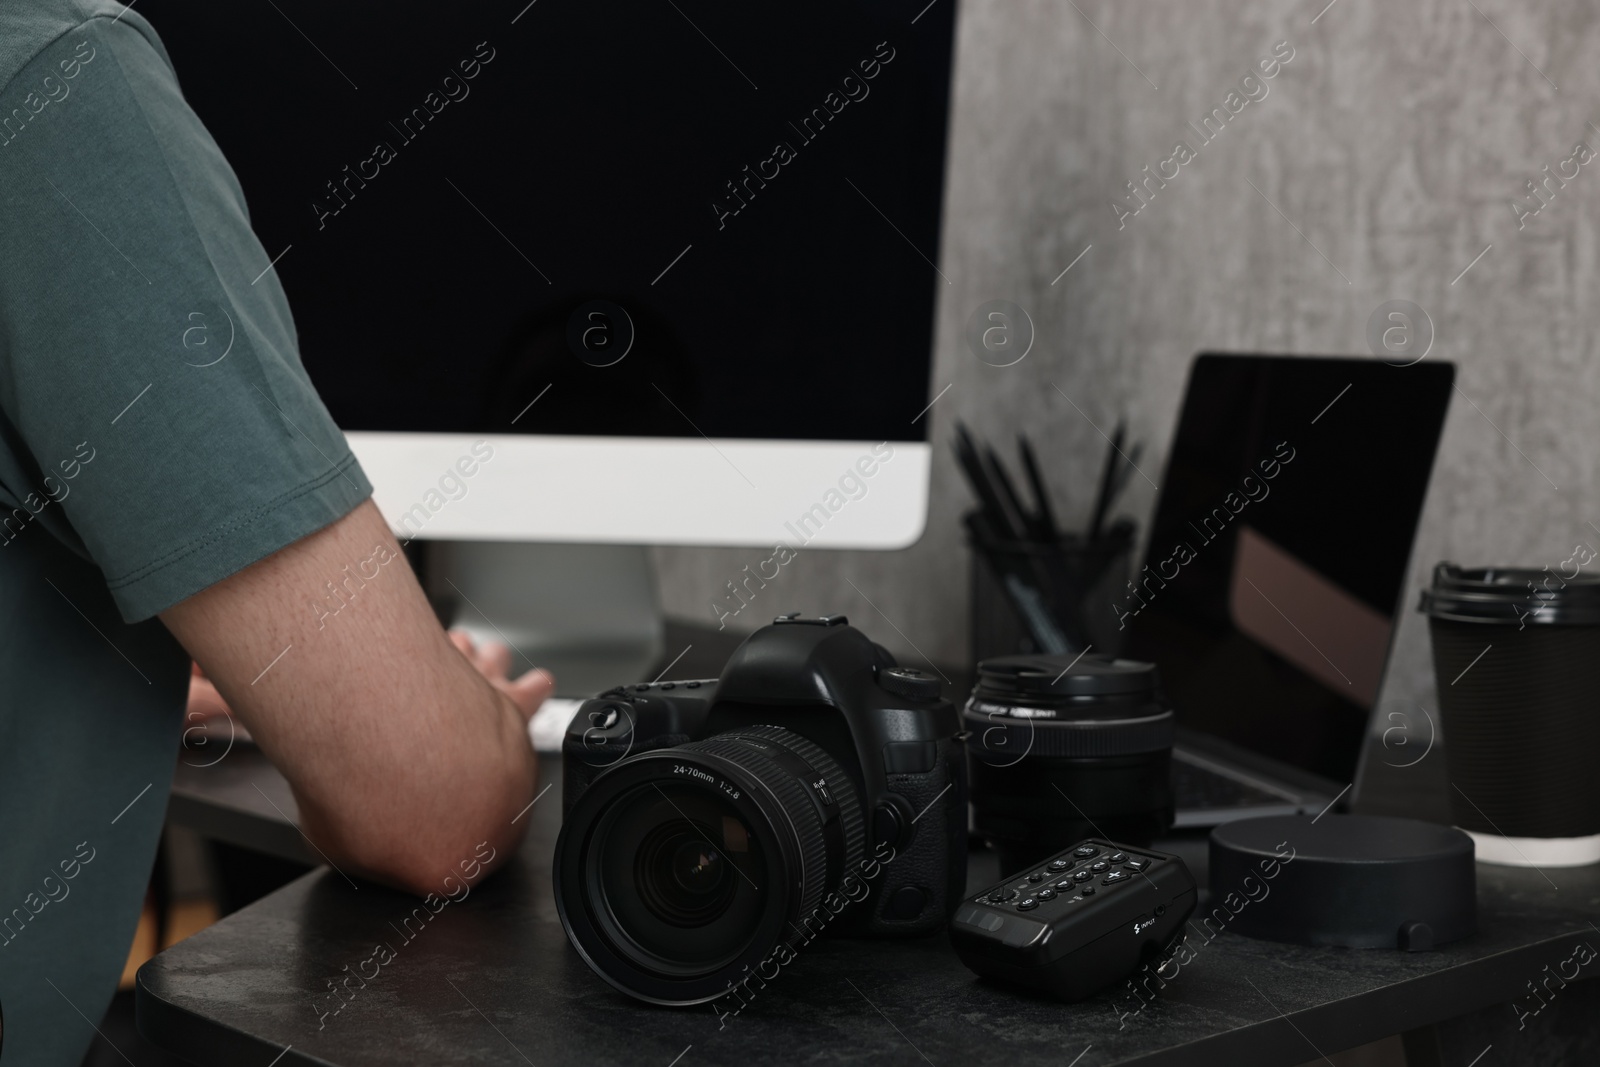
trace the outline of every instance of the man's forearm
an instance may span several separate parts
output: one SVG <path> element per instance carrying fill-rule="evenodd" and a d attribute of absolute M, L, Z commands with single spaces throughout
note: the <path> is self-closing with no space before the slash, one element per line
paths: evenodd
<path fill-rule="evenodd" d="M 354 796 L 343 790 L 325 797 L 299 787 L 294 789 L 305 833 L 341 869 L 419 894 L 447 892 L 445 879 L 497 868 L 515 852 L 527 823 L 522 813 L 535 794 L 537 761 L 527 738 L 525 720 L 510 701 L 485 683 L 481 707 L 460 715 L 459 733 L 429 761 L 427 774 L 406 773 L 391 790 L 375 783 Z"/>
<path fill-rule="evenodd" d="M 408 889 L 431 891 L 440 877 L 487 840 L 501 857 L 510 854 L 523 823 L 511 821 L 532 798 L 536 764 L 526 732 L 526 714 L 481 674 L 446 637 L 380 514 L 369 501 L 350 515 L 169 609 L 161 618 L 191 653 L 293 788 L 308 836 L 336 863 Z M 379 574 L 360 585 L 333 620 L 313 610 L 329 581 L 351 562 L 376 555 L 386 559 Z"/>

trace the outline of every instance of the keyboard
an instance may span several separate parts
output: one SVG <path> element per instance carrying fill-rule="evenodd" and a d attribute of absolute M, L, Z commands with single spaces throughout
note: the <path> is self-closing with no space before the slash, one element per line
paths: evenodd
<path fill-rule="evenodd" d="M 1175 758 L 1173 762 L 1175 802 L 1178 810 L 1202 810 L 1279 805 L 1291 802 L 1285 796 L 1266 791 L 1204 767 Z"/>
<path fill-rule="evenodd" d="M 583 701 L 578 699 L 550 697 L 543 702 L 528 725 L 530 739 L 536 751 L 560 753 L 569 723 Z"/>

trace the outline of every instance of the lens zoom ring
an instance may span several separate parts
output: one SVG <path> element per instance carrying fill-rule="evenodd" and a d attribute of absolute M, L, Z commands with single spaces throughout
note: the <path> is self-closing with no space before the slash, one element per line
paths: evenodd
<path fill-rule="evenodd" d="M 780 743 L 805 760 L 823 776 L 840 809 L 840 820 L 843 831 L 845 848 L 843 874 L 857 869 L 864 853 L 865 841 L 864 818 L 856 790 L 850 777 L 826 751 L 805 737 L 778 727 L 760 726 L 737 731 L 742 734 Z"/>
<path fill-rule="evenodd" d="M 802 784 L 783 768 L 757 749 L 730 739 L 725 735 L 683 746 L 680 751 L 698 751 L 724 758 L 747 769 L 774 793 L 793 824 L 804 873 L 798 914 L 807 914 L 819 904 L 826 878 L 826 847 L 820 822 Z"/>
<path fill-rule="evenodd" d="M 680 747 L 679 752 L 702 752 L 729 760 L 751 772 L 772 791 L 793 822 L 805 874 L 796 915 L 810 915 L 819 905 L 827 882 L 827 849 L 821 823 L 803 782 L 796 779 L 793 773 L 758 749 L 733 739 L 741 735 L 782 747 L 805 760 L 825 778 L 840 808 L 846 843 L 846 865 L 859 857 L 862 833 L 861 818 L 854 788 L 834 761 L 818 747 L 790 732 L 776 727 L 756 727 L 732 731 Z"/>
<path fill-rule="evenodd" d="M 980 759 L 1015 760 L 1027 755 L 1047 757 L 1101 757 L 1139 754 L 1171 748 L 1175 737 L 1175 715 L 1170 711 L 1144 719 L 1129 721 L 1110 720 L 1092 724 L 1059 719 L 1047 720 L 1015 719 L 1001 715 L 990 716 L 970 706 L 964 713 L 964 722 L 969 732 L 968 746 Z"/>

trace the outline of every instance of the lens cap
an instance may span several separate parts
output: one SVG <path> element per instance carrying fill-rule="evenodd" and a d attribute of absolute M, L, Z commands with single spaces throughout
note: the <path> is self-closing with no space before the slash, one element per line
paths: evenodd
<path fill-rule="evenodd" d="M 985 660 L 978 664 L 978 689 L 996 695 L 1070 697 L 1123 697 L 1153 695 L 1160 684 L 1157 668 L 1151 663 L 1092 654 L 1074 656 L 1038 654 L 1000 657 Z"/>

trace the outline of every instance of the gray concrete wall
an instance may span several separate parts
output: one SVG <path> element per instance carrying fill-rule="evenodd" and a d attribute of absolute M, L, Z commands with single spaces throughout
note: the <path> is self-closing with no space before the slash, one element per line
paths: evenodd
<path fill-rule="evenodd" d="M 739 622 L 760 623 L 780 608 L 845 611 L 908 660 L 962 661 L 967 648 L 966 562 L 956 523 L 968 497 L 948 454 L 955 417 L 1002 441 L 1024 425 L 1043 443 L 1059 492 L 1079 518 L 1105 444 L 1098 432 L 1126 413 L 1158 480 L 1190 357 L 1201 349 L 1365 355 L 1367 318 L 1383 301 L 1408 298 L 1426 309 L 1437 331 L 1431 356 L 1459 363 L 1458 385 L 1413 562 L 1408 610 L 1432 562 L 1557 564 L 1580 539 L 1600 547 L 1600 509 L 1593 486 L 1600 372 L 1589 301 L 1596 288 L 1600 161 L 1582 168 L 1522 230 L 1509 202 L 1584 141 L 1599 148 L 1600 8 L 1571 0 L 1534 5 L 1524 0 L 1342 0 L 1268 3 L 1258 0 L 965 0 L 960 16 L 944 235 L 934 390 L 954 384 L 932 412 L 936 453 L 928 534 L 905 552 L 803 553 Z M 1206 113 L 1282 40 L 1295 57 L 1138 215 L 1119 222 L 1111 204 L 1146 164 L 1154 168 Z M 758 552 L 664 548 L 654 552 L 668 613 L 710 620 L 709 599 Z M 1031 313 L 1038 341 L 1022 364 L 1000 369 L 977 361 L 962 342 L 963 323 L 981 302 L 1012 299 Z M 1407 610 L 1382 701 L 1434 705 L 1425 625 Z M 1123 508 L 1144 522 L 1153 506 L 1154 488 L 1136 477 Z M 1053 285 L 1060 272 L 1090 243 L 1094 247 Z"/>

